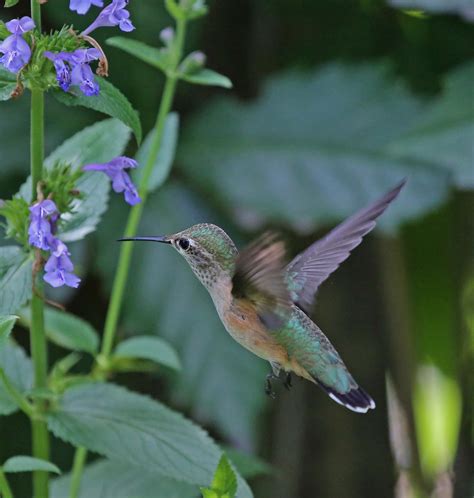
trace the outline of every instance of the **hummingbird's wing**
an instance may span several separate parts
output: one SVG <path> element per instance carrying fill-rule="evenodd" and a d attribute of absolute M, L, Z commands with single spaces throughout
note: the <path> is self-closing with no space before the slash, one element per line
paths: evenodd
<path fill-rule="evenodd" d="M 396 198 L 406 182 L 405 178 L 400 184 L 369 206 L 357 212 L 332 230 L 324 237 L 314 243 L 290 262 L 286 270 L 286 277 L 292 300 L 301 308 L 306 311 L 310 311 L 318 288 L 340 264 L 348 258 L 352 249 L 360 244 L 363 237 L 375 227 L 377 218 L 381 215 L 392 201 Z"/>
<path fill-rule="evenodd" d="M 267 232 L 243 249 L 237 257 L 235 269 L 232 281 L 232 293 L 235 298 L 246 299 L 250 300 L 254 305 L 260 318 L 269 329 L 275 329 L 281 326 L 284 321 L 285 311 L 289 312 L 291 308 L 290 296 L 285 279 L 285 248 L 283 242 L 277 238 L 276 234 Z"/>

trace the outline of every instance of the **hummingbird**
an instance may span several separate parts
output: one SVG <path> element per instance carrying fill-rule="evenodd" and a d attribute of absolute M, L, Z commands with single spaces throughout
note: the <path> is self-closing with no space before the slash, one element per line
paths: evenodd
<path fill-rule="evenodd" d="M 376 220 L 399 194 L 407 180 L 403 181 L 373 203 L 352 215 L 288 263 L 284 244 L 274 232 L 265 233 L 239 252 L 235 244 L 223 229 L 213 224 L 201 223 L 171 235 L 124 238 L 119 241 L 151 241 L 171 245 L 187 262 L 196 276 L 209 292 L 221 321 L 230 335 L 246 349 L 270 363 L 271 369 L 265 380 L 265 392 L 273 398 L 272 381 L 279 379 L 289 390 L 293 373 L 319 386 L 336 402 L 355 412 L 362 413 L 375 408 L 375 402 L 355 381 L 338 353 L 327 337 L 309 316 L 319 287 L 349 256 L 351 252 L 376 225 Z"/>

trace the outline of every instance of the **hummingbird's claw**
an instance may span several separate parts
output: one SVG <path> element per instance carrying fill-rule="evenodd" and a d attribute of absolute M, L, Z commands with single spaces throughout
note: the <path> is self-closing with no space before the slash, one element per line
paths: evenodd
<path fill-rule="evenodd" d="M 271 380 L 278 378 L 272 373 L 271 373 L 266 376 L 265 385 L 265 391 L 266 395 L 273 399 L 277 398 L 276 397 L 276 393 L 272 390 L 272 388 Z"/>
<path fill-rule="evenodd" d="M 287 372 L 283 384 L 287 390 L 290 390 L 292 386 L 292 377 L 290 372 Z"/>

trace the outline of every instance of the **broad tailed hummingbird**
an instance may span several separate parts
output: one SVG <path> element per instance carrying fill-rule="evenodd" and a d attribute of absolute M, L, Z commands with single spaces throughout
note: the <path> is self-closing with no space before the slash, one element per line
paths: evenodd
<path fill-rule="evenodd" d="M 325 335 L 308 315 L 319 287 L 340 264 L 349 257 L 350 253 L 374 227 L 377 219 L 397 196 L 405 184 L 405 180 L 369 206 L 357 212 L 286 264 L 284 244 L 272 233 L 265 234 L 239 252 L 230 237 L 218 226 L 206 223 L 196 225 L 172 235 L 128 238 L 120 240 L 151 241 L 169 244 L 185 258 L 194 273 L 210 294 L 220 318 L 230 335 L 245 348 L 270 363 L 273 372 L 267 375 L 265 386 L 266 393 L 274 397 L 270 380 L 280 379 L 288 389 L 291 385 L 291 372 L 320 386 L 334 401 L 356 412 L 364 413 L 375 407 L 375 402 L 355 381 L 336 350 Z"/>

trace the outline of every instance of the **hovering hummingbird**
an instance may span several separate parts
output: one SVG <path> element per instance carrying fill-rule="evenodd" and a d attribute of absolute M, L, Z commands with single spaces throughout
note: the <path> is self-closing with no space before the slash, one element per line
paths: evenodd
<path fill-rule="evenodd" d="M 374 227 L 377 219 L 397 196 L 405 184 L 404 179 L 399 185 L 372 204 L 357 212 L 286 264 L 284 244 L 272 233 L 265 234 L 239 252 L 230 237 L 218 226 L 211 224 L 198 224 L 172 235 L 126 238 L 120 241 L 151 241 L 170 244 L 184 257 L 195 274 L 210 294 L 220 318 L 230 335 L 244 347 L 256 355 L 270 362 L 272 372 L 266 376 L 265 392 L 274 398 L 271 381 L 279 378 L 289 390 L 291 386 L 291 372 L 320 386 L 334 401 L 356 412 L 364 413 L 375 407 L 375 402 L 355 381 L 337 352 L 326 336 L 307 314 L 311 310 L 318 288 L 341 263 L 349 257 L 350 253 Z"/>

